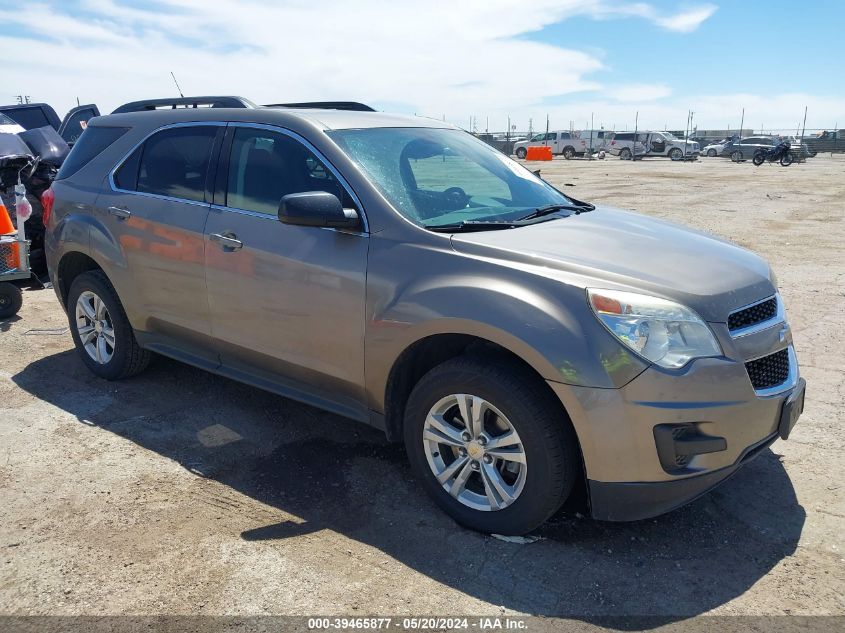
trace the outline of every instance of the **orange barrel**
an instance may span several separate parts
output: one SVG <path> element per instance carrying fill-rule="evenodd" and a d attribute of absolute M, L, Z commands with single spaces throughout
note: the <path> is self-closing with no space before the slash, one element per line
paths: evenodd
<path fill-rule="evenodd" d="M 5 206 L 0 202 L 0 235 L 10 234 L 16 232 L 8 212 Z"/>
<path fill-rule="evenodd" d="M 533 147 L 528 147 L 526 151 L 526 160 L 543 161 L 549 161 L 553 159 L 551 146 L 535 146 Z"/>

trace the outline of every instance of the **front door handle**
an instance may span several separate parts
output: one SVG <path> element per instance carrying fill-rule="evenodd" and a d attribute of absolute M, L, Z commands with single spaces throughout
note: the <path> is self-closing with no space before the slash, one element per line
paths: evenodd
<path fill-rule="evenodd" d="M 210 234 L 209 237 L 210 241 L 214 242 L 220 245 L 225 251 L 229 252 L 241 249 L 243 247 L 243 243 L 239 240 L 238 241 L 236 234 L 227 232 L 223 234 Z"/>
<path fill-rule="evenodd" d="M 116 217 L 117 219 L 122 220 L 128 219 L 131 215 L 131 213 L 128 209 L 124 207 L 110 206 L 108 209 L 108 213 Z"/>

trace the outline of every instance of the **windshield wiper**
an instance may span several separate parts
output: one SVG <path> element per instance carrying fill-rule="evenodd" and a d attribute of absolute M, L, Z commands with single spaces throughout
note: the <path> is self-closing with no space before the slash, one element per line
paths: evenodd
<path fill-rule="evenodd" d="M 522 218 L 515 220 L 468 220 L 455 223 L 443 224 L 424 224 L 423 227 L 434 232 L 467 232 L 489 230 L 499 230 L 516 228 L 533 224 L 544 221 L 556 219 L 551 217 L 541 219 L 535 218 Z"/>
<path fill-rule="evenodd" d="M 539 207 L 527 215 L 518 219 L 521 220 L 528 220 L 542 217 L 560 211 L 572 211 L 577 215 L 583 212 L 591 211 L 595 208 L 593 204 L 577 202 L 577 204 L 551 204 Z"/>

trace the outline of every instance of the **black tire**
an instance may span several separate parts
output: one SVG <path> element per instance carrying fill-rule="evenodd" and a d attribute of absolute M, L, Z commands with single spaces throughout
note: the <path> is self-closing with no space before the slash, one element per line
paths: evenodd
<path fill-rule="evenodd" d="M 564 158 L 568 160 L 574 157 L 575 155 L 575 151 L 573 147 L 569 146 L 565 147 L 562 153 Z"/>
<path fill-rule="evenodd" d="M 527 154 L 527 150 L 521 147 L 516 150 L 516 154 L 517 158 L 524 160 Z"/>
<path fill-rule="evenodd" d="M 787 152 L 783 154 L 780 160 L 781 166 L 787 167 L 791 165 L 794 161 L 794 156 L 791 152 Z"/>
<path fill-rule="evenodd" d="M 67 309 L 69 324 L 73 340 L 81 359 L 92 373 L 107 380 L 119 380 L 133 376 L 143 371 L 148 365 L 151 359 L 151 353 L 138 345 L 131 325 L 128 320 L 124 309 L 114 288 L 104 273 L 98 270 L 81 273 L 72 283 L 68 294 Z M 113 330 L 115 343 L 111 357 L 106 363 L 99 363 L 86 352 L 81 341 L 76 321 L 76 308 L 79 297 L 86 291 L 92 292 L 102 300 L 108 312 Z"/>
<path fill-rule="evenodd" d="M 738 150 L 734 150 L 730 155 L 730 157 L 731 161 L 735 162 L 739 162 L 743 160 L 743 155 L 742 151 Z"/>
<path fill-rule="evenodd" d="M 707 151 L 707 156 L 712 158 L 717 156 L 717 153 L 715 149 L 711 149 Z"/>
<path fill-rule="evenodd" d="M 752 161 L 755 166 L 759 166 L 763 164 L 765 161 L 765 157 L 763 153 L 761 152 L 757 152 L 754 156 L 752 160 Z"/>
<path fill-rule="evenodd" d="M 414 387 L 406 408 L 404 426 L 404 440 L 412 469 L 426 491 L 443 510 L 461 525 L 481 532 L 509 535 L 525 534 L 538 527 L 560 508 L 570 494 L 579 472 L 579 449 L 575 432 L 560 405 L 536 378 L 518 365 L 505 359 L 463 356 L 448 361 L 429 371 Z M 429 412 L 438 401 L 451 394 L 470 394 L 487 400 L 507 417 L 518 434 L 524 449 L 527 467 L 524 488 L 512 504 L 495 511 L 472 509 L 449 494 L 437 480 L 427 460 L 423 437 L 425 422 Z"/>
<path fill-rule="evenodd" d="M 630 160 L 632 157 L 632 153 L 630 149 L 628 148 L 622 148 L 620 151 L 619 155 L 620 159 L 625 160 Z"/>
<path fill-rule="evenodd" d="M 23 299 L 21 290 L 16 286 L 7 282 L 2 282 L 0 285 L 0 319 L 6 319 L 11 317 L 18 313 L 22 306 Z"/>
<path fill-rule="evenodd" d="M 669 151 L 668 155 L 671 160 L 676 161 L 681 160 L 683 156 L 683 151 L 678 148 L 674 148 Z"/>

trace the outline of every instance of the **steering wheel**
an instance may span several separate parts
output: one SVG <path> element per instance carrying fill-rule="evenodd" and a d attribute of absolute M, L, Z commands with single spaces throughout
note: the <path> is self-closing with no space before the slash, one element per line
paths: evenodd
<path fill-rule="evenodd" d="M 450 202 L 454 203 L 458 209 L 466 207 L 470 200 L 470 196 L 460 187 L 455 186 L 447 189 L 443 192 L 448 198 Z"/>

